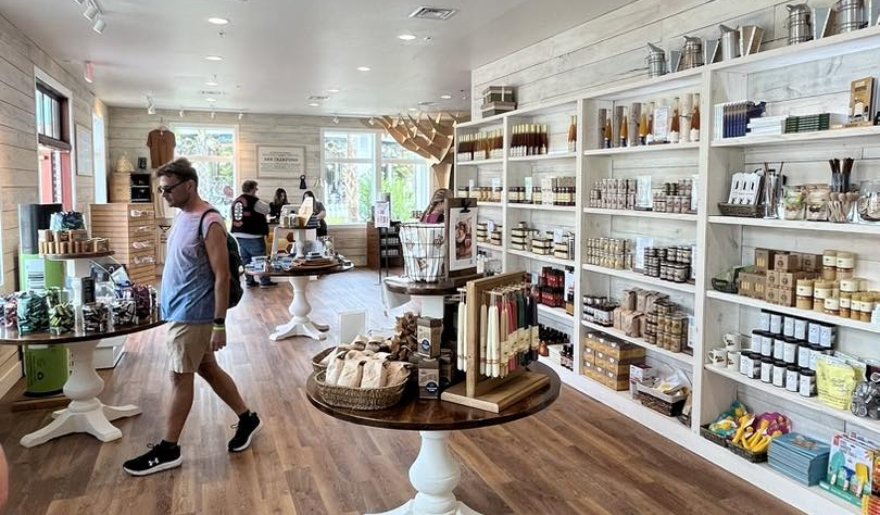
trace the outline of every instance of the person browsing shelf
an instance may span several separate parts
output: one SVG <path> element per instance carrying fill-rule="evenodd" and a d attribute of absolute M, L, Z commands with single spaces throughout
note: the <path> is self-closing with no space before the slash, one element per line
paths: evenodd
<path fill-rule="evenodd" d="M 231 234 L 238 240 L 242 263 L 246 266 L 257 256 L 266 256 L 266 237 L 268 233 L 268 223 L 266 217 L 270 210 L 270 206 L 257 197 L 258 183 L 253 180 L 245 180 L 242 185 L 242 194 L 233 202 L 231 209 L 232 229 Z M 268 276 L 261 276 L 259 284 L 264 289 L 275 285 Z M 255 288 L 258 284 L 252 276 L 246 274 L 246 286 Z"/>
<path fill-rule="evenodd" d="M 328 236 L 328 227 L 325 220 L 326 216 L 326 210 L 324 204 L 316 199 L 315 195 L 310 191 L 305 191 L 303 195 L 303 202 L 308 198 L 313 199 L 313 217 L 317 220 L 318 224 L 316 233 L 317 237 Z"/>

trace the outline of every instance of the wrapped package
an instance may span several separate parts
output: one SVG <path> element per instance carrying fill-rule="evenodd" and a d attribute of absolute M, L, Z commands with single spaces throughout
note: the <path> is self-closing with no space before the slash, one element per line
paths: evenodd
<path fill-rule="evenodd" d="M 358 388 L 360 386 L 363 375 L 364 362 L 367 360 L 355 359 L 346 359 L 336 384 L 341 387 Z"/>
<path fill-rule="evenodd" d="M 384 386 L 386 378 L 386 370 L 384 360 L 376 359 L 369 359 L 363 366 L 363 374 L 360 386 L 362 388 L 379 388 Z"/>
<path fill-rule="evenodd" d="M 34 292 L 28 292 L 19 297 L 17 307 L 18 325 L 20 334 L 28 334 L 36 332 L 48 330 L 49 326 L 49 313 L 45 295 Z"/>

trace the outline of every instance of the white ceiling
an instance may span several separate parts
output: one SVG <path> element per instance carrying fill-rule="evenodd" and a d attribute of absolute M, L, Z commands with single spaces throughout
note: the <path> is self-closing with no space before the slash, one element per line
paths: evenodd
<path fill-rule="evenodd" d="M 634 0 L 441 0 L 421 2 L 414 0 L 96 0 L 107 26 L 102 36 L 92 31 L 92 24 L 82 14 L 84 9 L 73 0 L 0 0 L 0 13 L 74 73 L 81 74 L 83 61 L 93 61 L 96 67 L 95 94 L 110 106 L 146 107 L 146 96 L 151 95 L 158 109 L 211 109 L 203 91 L 218 91 L 216 110 L 264 113 L 369 115 L 402 112 L 424 101 L 438 102 L 425 110 L 469 110 L 470 70 L 617 8 Z M 420 6 L 458 8 L 458 13 L 445 22 L 409 19 L 408 15 Z M 231 23 L 220 28 L 205 21 L 213 15 L 229 18 Z M 330 96 L 317 107 L 308 106 L 310 94 Z M 404 32 L 419 36 L 408 43 L 396 38 Z M 205 60 L 206 55 L 220 55 L 225 59 L 218 63 Z M 219 87 L 204 85 L 216 74 Z M 371 66 L 370 73 L 355 70 L 362 65 Z M 440 100 L 443 94 L 453 95 L 451 100 Z M 331 88 L 340 88 L 340 93 L 327 93 Z"/>

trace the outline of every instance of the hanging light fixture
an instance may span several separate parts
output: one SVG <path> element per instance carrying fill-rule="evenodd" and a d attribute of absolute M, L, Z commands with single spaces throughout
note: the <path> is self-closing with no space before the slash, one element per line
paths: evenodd
<path fill-rule="evenodd" d="M 84 66 L 83 77 L 86 82 L 90 84 L 94 82 L 94 77 L 95 71 L 94 64 L 90 61 L 85 61 Z"/>
<path fill-rule="evenodd" d="M 238 115 L 238 119 L 239 121 L 243 119 L 244 115 L 244 113 L 243 112 L 239 112 Z"/>
<path fill-rule="evenodd" d="M 89 0 L 86 8 L 83 13 L 84 17 L 90 21 L 94 21 L 96 17 L 99 13 L 99 9 L 92 0 Z"/>
<path fill-rule="evenodd" d="M 95 22 L 93 26 L 93 31 L 99 34 L 103 34 L 103 32 L 106 26 L 106 22 L 101 18 L 98 18 Z"/>

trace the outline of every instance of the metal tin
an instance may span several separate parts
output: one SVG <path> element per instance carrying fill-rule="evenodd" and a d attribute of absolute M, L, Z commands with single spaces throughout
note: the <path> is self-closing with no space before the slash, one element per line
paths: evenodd
<path fill-rule="evenodd" d="M 863 0 L 840 0 L 834 4 L 834 8 L 837 13 L 836 17 L 838 24 L 838 33 L 845 33 L 861 29 L 868 25 L 865 19 L 865 12 Z"/>
<path fill-rule="evenodd" d="M 810 8 L 805 4 L 788 5 L 785 7 L 789 10 L 788 23 L 788 45 L 800 43 L 813 39 L 811 20 L 810 15 L 811 15 Z"/>
<path fill-rule="evenodd" d="M 727 61 L 740 56 L 740 35 L 738 31 L 722 24 L 719 27 L 721 31 L 721 47 L 722 61 Z"/>
<path fill-rule="evenodd" d="M 679 70 L 684 70 L 698 67 L 704 65 L 702 51 L 703 43 L 701 38 L 689 36 L 685 36 L 685 43 L 682 52 L 682 59 Z"/>
<path fill-rule="evenodd" d="M 648 45 L 650 52 L 647 59 L 649 70 L 649 77 L 657 77 L 665 75 L 668 72 L 666 54 L 664 50 L 648 42 Z"/>

